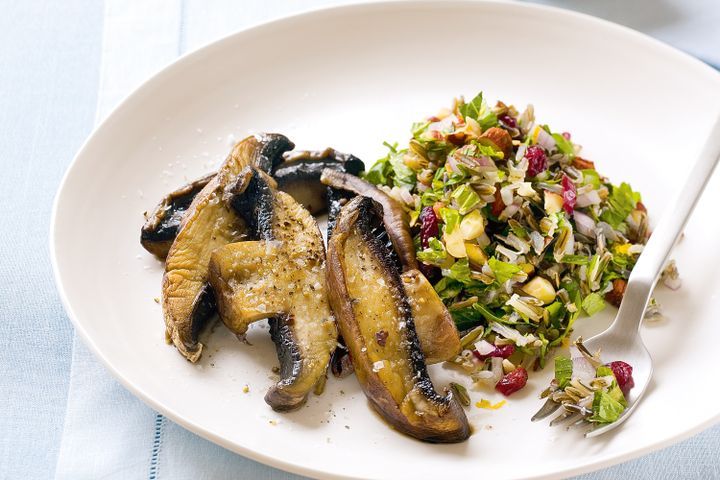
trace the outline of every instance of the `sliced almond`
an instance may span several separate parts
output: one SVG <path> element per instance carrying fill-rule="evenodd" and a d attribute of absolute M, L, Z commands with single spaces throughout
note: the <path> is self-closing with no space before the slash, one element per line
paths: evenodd
<path fill-rule="evenodd" d="M 461 220 L 459 228 L 462 234 L 463 240 L 472 240 L 480 236 L 484 232 L 485 224 L 485 220 L 479 210 L 474 210 L 467 215 Z"/>
<path fill-rule="evenodd" d="M 489 143 L 494 147 L 503 152 L 504 159 L 508 159 L 512 153 L 512 138 L 508 132 L 501 128 L 495 127 L 491 127 L 481 135 L 479 141 L 485 144 Z"/>
<path fill-rule="evenodd" d="M 546 214 L 551 215 L 557 213 L 561 211 L 563 207 L 563 199 L 561 195 L 552 192 L 546 191 L 544 193 L 544 207 Z"/>

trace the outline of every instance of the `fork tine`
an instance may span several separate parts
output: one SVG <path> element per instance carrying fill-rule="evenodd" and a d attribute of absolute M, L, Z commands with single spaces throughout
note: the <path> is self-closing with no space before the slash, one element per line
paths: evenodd
<path fill-rule="evenodd" d="M 590 424 L 585 416 L 583 416 L 583 417 L 573 423 L 572 423 L 566 427 L 566 431 L 576 427 L 580 426 L 584 424 Z"/>
<path fill-rule="evenodd" d="M 586 438 L 591 438 L 595 436 L 599 435 L 608 430 L 603 427 L 608 426 L 606 425 L 601 425 L 593 424 L 592 428 L 588 429 L 584 434 L 585 439 Z"/>
<path fill-rule="evenodd" d="M 549 426 L 557 426 L 569 422 L 573 422 L 583 417 L 582 413 L 565 412 L 554 419 L 549 423 Z"/>
<path fill-rule="evenodd" d="M 552 398 L 548 398 L 544 405 L 535 413 L 531 419 L 534 422 L 545 418 L 557 411 L 561 405 L 560 403 L 554 401 Z"/>

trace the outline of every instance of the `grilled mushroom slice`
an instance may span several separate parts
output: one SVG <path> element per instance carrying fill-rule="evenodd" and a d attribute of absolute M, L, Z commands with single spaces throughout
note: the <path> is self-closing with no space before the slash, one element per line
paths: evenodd
<path fill-rule="evenodd" d="M 217 296 L 218 308 L 222 320 L 230 330 L 239 335 L 245 334 L 250 323 L 269 317 L 270 331 L 278 353 L 281 380 L 269 390 L 264 400 L 274 409 L 281 411 L 296 409 L 303 404 L 308 394 L 325 375 L 331 354 L 337 343 L 337 330 L 327 301 L 325 271 L 325 250 L 321 233 L 312 215 L 289 195 L 276 190 L 273 179 L 254 169 L 248 168 L 241 174 L 228 199 L 234 209 L 244 217 L 250 236 L 257 240 L 229 244 L 212 253 L 210 264 L 210 281 Z"/>
<path fill-rule="evenodd" d="M 183 218 L 176 237 L 167 255 L 162 289 L 163 309 L 166 327 L 166 336 L 189 361 L 194 362 L 201 356 L 202 346 L 198 341 L 198 335 L 214 311 L 212 292 L 207 286 L 210 256 L 215 249 L 239 239 L 245 233 L 245 223 L 221 200 L 226 188 L 247 165 L 256 165 L 269 169 L 281 160 L 282 153 L 293 148 L 292 142 L 282 135 L 269 134 L 248 137 L 236 144 L 216 175 L 195 197 Z"/>
<path fill-rule="evenodd" d="M 164 260 L 178 232 L 183 217 L 196 195 L 211 181 L 215 173 L 204 176 L 170 193 L 164 197 L 148 217 L 141 230 L 141 244 L 148 251 L 160 259 Z"/>
<path fill-rule="evenodd" d="M 348 191 L 371 198 L 382 205 L 383 211 L 383 219 L 388 234 L 404 268 L 409 269 L 417 269 L 418 265 L 415 255 L 415 250 L 404 211 L 394 200 L 374 185 L 356 176 L 332 169 L 327 169 L 322 172 L 321 182 L 336 189 Z"/>
<path fill-rule="evenodd" d="M 416 329 L 427 364 L 434 364 L 449 360 L 457 355 L 461 350 L 459 333 L 452 316 L 431 284 L 421 272 L 413 269 L 402 273 L 401 278 L 411 307 Z"/>
<path fill-rule="evenodd" d="M 277 180 L 279 189 L 285 191 L 302 204 L 314 215 L 323 212 L 331 203 L 329 188 L 319 182 L 323 169 L 328 168 L 357 175 L 364 169 L 363 162 L 353 155 L 346 154 L 328 148 L 322 151 L 310 151 L 286 152 L 285 161 L 272 167 L 273 177 Z M 147 219 L 141 230 L 141 243 L 146 250 L 162 260 L 166 257 L 169 249 L 176 236 L 182 219 L 194 198 L 209 182 L 217 173 L 213 172 L 194 181 L 165 196 Z"/>
<path fill-rule="evenodd" d="M 285 162 L 279 165 L 274 171 L 272 176 L 277 182 L 279 189 L 289 194 L 306 208 L 314 215 L 326 210 L 330 202 L 328 198 L 328 188 L 320 182 L 322 171 L 326 168 L 336 171 L 346 172 L 353 175 L 359 174 L 364 168 L 363 162 L 355 156 L 339 152 L 331 148 L 320 151 L 294 151 L 285 153 Z"/>
<path fill-rule="evenodd" d="M 403 268 L 402 278 L 413 312 L 417 332 L 428 364 L 437 363 L 451 359 L 461 351 L 460 338 L 453 318 L 432 286 L 422 273 L 418 270 L 414 247 L 404 213 L 394 200 L 378 188 L 362 179 L 335 170 L 325 170 L 320 181 L 340 191 L 348 191 L 369 197 L 381 204 L 383 208 L 383 223 L 391 241 L 387 245 L 387 249 L 394 249 L 398 255 Z"/>
<path fill-rule="evenodd" d="M 382 221 L 383 214 L 381 205 L 366 197 L 357 197 L 348 203 L 342 210 L 328 248 L 328 266 L 327 273 L 330 303 L 350 353 L 358 380 L 370 402 L 389 424 L 401 432 L 424 441 L 447 443 L 463 441 L 471 434 L 468 421 L 462 408 L 449 391 L 443 396 L 436 392 L 429 377 L 417 334 L 414 316 L 401 275 L 401 265 L 397 256 L 385 246 L 387 232 Z"/>

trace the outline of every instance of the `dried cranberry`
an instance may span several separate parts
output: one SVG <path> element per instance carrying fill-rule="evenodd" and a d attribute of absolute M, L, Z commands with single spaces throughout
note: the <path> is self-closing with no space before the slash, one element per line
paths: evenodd
<path fill-rule="evenodd" d="M 634 387 L 634 380 L 632 376 L 633 367 L 627 363 L 622 361 L 614 361 L 606 365 L 611 368 L 620 388 L 625 396 L 630 390 L 630 389 Z"/>
<path fill-rule="evenodd" d="M 563 175 L 562 182 L 563 194 L 562 192 L 563 202 L 563 208 L 568 214 L 572 214 L 576 205 L 577 197 L 576 187 L 572 181 L 567 175 Z"/>
<path fill-rule="evenodd" d="M 420 227 L 421 241 L 422 248 L 428 248 L 430 238 L 437 237 L 439 233 L 439 225 L 438 218 L 432 206 L 427 206 L 422 209 L 419 218 L 421 223 Z"/>
<path fill-rule="evenodd" d="M 528 164 L 527 175 L 531 177 L 536 176 L 547 169 L 548 165 L 546 155 L 541 146 L 531 146 L 527 148 L 527 150 L 524 157 L 528 159 Z"/>
<path fill-rule="evenodd" d="M 510 128 L 517 128 L 517 123 L 515 119 L 511 116 L 507 114 L 503 114 L 498 117 L 499 121 L 506 126 Z"/>
<path fill-rule="evenodd" d="M 507 374 L 496 384 L 495 389 L 506 396 L 509 396 L 521 389 L 527 384 L 528 374 L 524 368 L 519 367 Z"/>
<path fill-rule="evenodd" d="M 507 358 L 511 356 L 515 351 L 515 346 L 511 344 L 507 344 L 509 345 L 494 346 L 494 350 L 487 354 L 482 355 L 474 349 L 473 352 L 474 356 L 480 360 L 484 360 L 488 358 L 495 357 Z"/>
<path fill-rule="evenodd" d="M 511 344 L 507 345 L 503 345 L 498 347 L 498 349 L 499 353 L 502 358 L 507 358 L 511 356 L 515 351 L 515 346 Z"/>

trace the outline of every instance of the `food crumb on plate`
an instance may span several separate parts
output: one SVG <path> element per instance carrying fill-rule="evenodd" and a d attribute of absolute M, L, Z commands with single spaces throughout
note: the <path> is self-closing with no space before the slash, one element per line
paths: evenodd
<path fill-rule="evenodd" d="M 485 399 L 481 399 L 481 400 L 475 403 L 475 406 L 479 408 L 492 410 L 496 410 L 504 406 L 507 402 L 506 400 L 502 400 L 496 404 L 492 404 L 489 400 Z"/>

